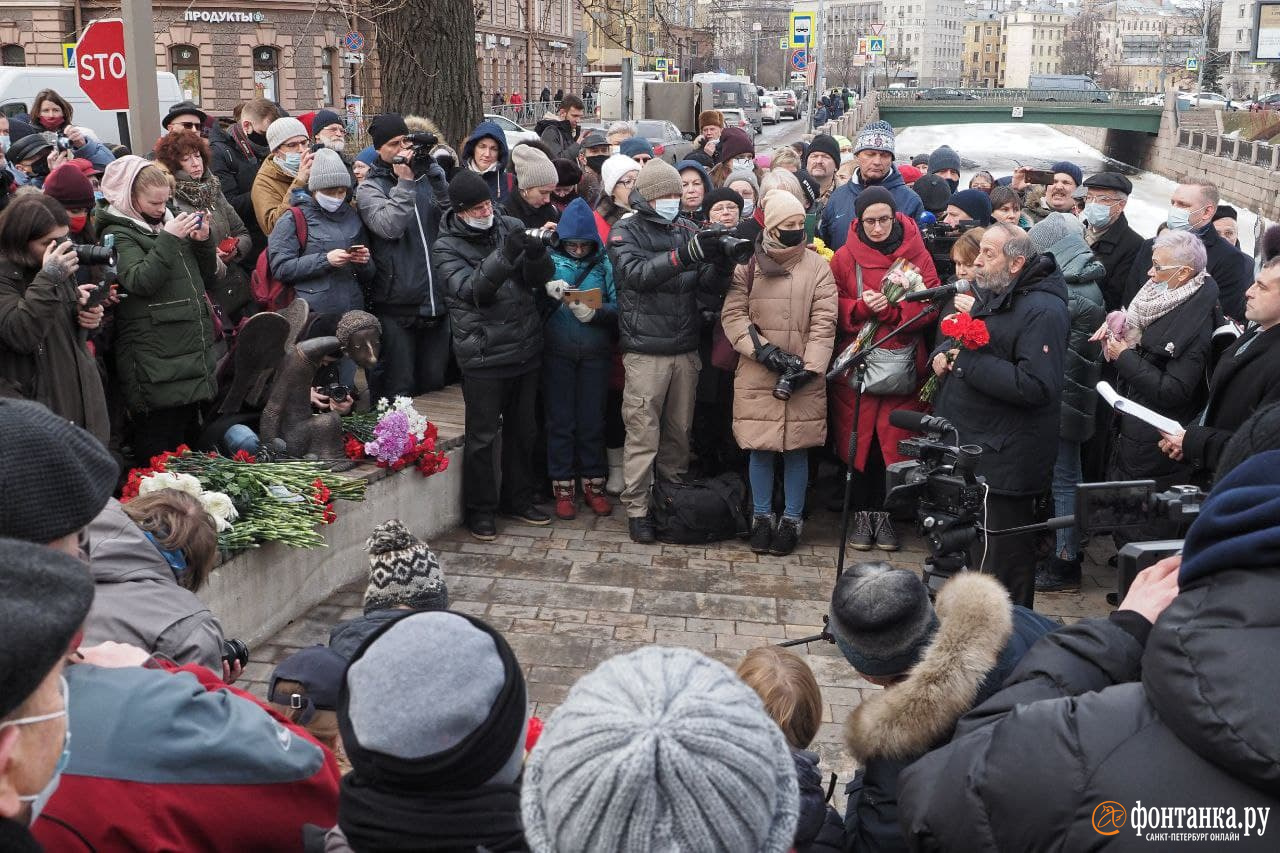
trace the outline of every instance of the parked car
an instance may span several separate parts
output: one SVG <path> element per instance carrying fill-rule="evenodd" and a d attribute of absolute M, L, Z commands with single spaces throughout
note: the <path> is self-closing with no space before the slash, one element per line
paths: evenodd
<path fill-rule="evenodd" d="M 780 90 L 769 93 L 769 97 L 773 100 L 777 107 L 779 118 L 784 117 L 797 120 L 801 114 L 801 106 L 795 92 L 788 90 Z"/>
<path fill-rule="evenodd" d="M 1162 93 L 1156 95 L 1144 98 L 1139 101 L 1139 105 L 1150 106 L 1164 106 L 1165 100 L 1165 95 Z"/>
<path fill-rule="evenodd" d="M 654 147 L 655 157 L 667 161 L 673 165 L 686 157 L 693 149 L 693 144 L 674 123 L 664 120 L 641 120 L 635 123 L 637 136 L 646 139 Z"/>
<path fill-rule="evenodd" d="M 779 121 L 779 106 L 771 96 L 767 95 L 760 98 L 761 106 L 762 123 L 775 124 Z"/>
<path fill-rule="evenodd" d="M 726 127 L 738 127 L 753 135 L 756 132 L 753 126 L 746 116 L 743 110 L 731 108 L 719 108 L 724 118 Z"/>
<path fill-rule="evenodd" d="M 1239 110 L 1239 102 L 1232 101 L 1220 94 L 1211 92 L 1198 92 L 1196 93 L 1180 93 L 1177 98 L 1192 107 L 1200 107 L 1216 109 Z"/>
<path fill-rule="evenodd" d="M 485 114 L 484 119 L 498 125 L 503 131 L 508 150 L 522 142 L 536 141 L 540 138 L 531 130 L 527 130 L 516 122 L 504 116 L 493 114 Z"/>
<path fill-rule="evenodd" d="M 934 87 L 917 91 L 915 97 L 919 100 L 978 100 L 978 96 L 974 94 L 953 88 L 939 87 Z"/>

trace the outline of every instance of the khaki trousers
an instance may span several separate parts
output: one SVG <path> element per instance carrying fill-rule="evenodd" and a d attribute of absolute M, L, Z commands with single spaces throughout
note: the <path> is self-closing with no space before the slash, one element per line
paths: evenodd
<path fill-rule="evenodd" d="M 622 415 L 626 430 L 624 454 L 624 488 L 621 498 L 629 518 L 647 516 L 655 465 L 659 477 L 671 480 L 687 471 L 697 385 L 701 362 L 698 351 L 678 355 L 624 354 L 625 384 L 622 403 Z"/>

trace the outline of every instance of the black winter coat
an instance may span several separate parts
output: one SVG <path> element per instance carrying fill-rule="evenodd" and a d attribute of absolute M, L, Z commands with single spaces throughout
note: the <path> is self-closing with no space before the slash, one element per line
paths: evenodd
<path fill-rule="evenodd" d="M 1244 322 L 1245 294 L 1254 279 L 1253 259 L 1222 239 L 1211 223 L 1196 232 L 1205 246 L 1207 257 L 1206 269 L 1217 285 L 1218 292 L 1218 303 L 1225 315 L 1240 322 Z M 1146 281 L 1152 258 L 1153 238 L 1143 242 L 1134 260 L 1122 303 L 1127 306 Z"/>
<path fill-rule="evenodd" d="M 1100 284 L 1107 312 L 1124 307 L 1124 297 L 1135 259 L 1144 242 L 1142 237 L 1128 224 L 1126 214 L 1122 213 L 1091 246 L 1093 253 L 1106 269 L 1106 277 Z M 1143 268 L 1142 273 L 1145 282 L 1145 273 L 1149 266 L 1149 257 L 1148 266 Z"/>
<path fill-rule="evenodd" d="M 377 158 L 365 179 L 356 190 L 357 207 L 370 237 L 370 250 L 376 269 L 369 300 L 375 313 L 406 316 L 439 317 L 445 313 L 442 285 L 437 282 L 432 247 L 438 237 L 441 214 L 449 207 L 447 182 L 442 168 L 434 164 L 428 173 L 413 181 L 399 179 L 388 164 Z"/>
<path fill-rule="evenodd" d="M 1275 850 L 1274 821 L 1280 801 L 1280 745 L 1275 718 L 1280 692 L 1274 664 L 1280 655 L 1280 568 L 1229 568 L 1186 584 L 1153 626 L 1131 611 L 1069 625 L 1049 634 L 1030 650 L 1000 692 L 961 720 L 953 742 L 911 765 L 901 776 L 901 820 L 913 851 L 1170 850 L 1175 845 L 1148 841 L 1135 830 L 1133 808 L 1139 800 L 1143 807 L 1230 807 L 1241 824 L 1238 843 L 1175 844 L 1187 850 Z M 1103 801 L 1119 802 L 1128 812 L 1116 836 L 1101 837 L 1092 824 L 1092 814 Z M 1244 808 L 1271 808 L 1266 835 L 1243 835 Z"/>
<path fill-rule="evenodd" d="M 1184 459 L 1199 471 L 1212 472 L 1216 469 L 1223 449 L 1233 434 L 1254 411 L 1280 401 L 1280 328 L 1274 327 L 1256 335 L 1251 331 L 1240 338 L 1225 352 L 1218 362 L 1209 385 L 1209 397 L 1203 426 L 1188 425 L 1183 441 Z M 1236 356 L 1240 346 L 1250 341 L 1242 355 Z"/>
<path fill-rule="evenodd" d="M 531 260 L 523 252 L 512 265 L 500 251 L 508 235 L 523 228 L 521 221 L 498 215 L 488 232 L 479 232 L 467 226 L 451 211 L 442 223 L 442 233 L 432 249 L 436 276 L 445 287 L 456 357 L 463 374 L 482 372 L 492 375 L 517 375 L 539 367 L 543 345 L 543 310 L 550 306 L 543 286 L 554 276 L 554 263 L 546 252 Z"/>
<path fill-rule="evenodd" d="M 1010 289 L 999 296 L 982 291 L 971 315 L 986 322 L 991 342 L 975 352 L 961 348 L 936 397 L 935 410 L 957 427 L 962 443 L 981 445 L 983 453 L 976 472 L 985 477 L 993 494 L 1038 495 L 1050 486 L 1059 436 L 1060 413 L 1069 331 L 1066 284 L 1051 254 L 1032 256 Z"/>
<path fill-rule="evenodd" d="M 244 224 L 252 240 L 253 246 L 252 253 L 247 259 L 247 266 L 251 268 L 258 255 L 267 246 L 267 237 L 259 227 L 252 200 L 251 192 L 262 161 L 270 154 L 265 148 L 247 143 L 254 156 L 247 156 L 231 133 L 216 125 L 211 128 L 208 136 L 212 157 L 211 169 L 219 180 L 222 192 Z"/>
<path fill-rule="evenodd" d="M 792 748 L 799 791 L 800 809 L 793 849 L 796 853 L 840 853 L 843 847 L 844 825 L 837 812 L 827 804 L 821 775 L 818 769 L 818 754 Z"/>
<path fill-rule="evenodd" d="M 1214 281 L 1207 276 L 1199 291 L 1178 307 L 1151 323 L 1144 331 L 1139 344 L 1123 352 L 1114 363 L 1119 393 L 1183 424 L 1191 423 L 1201 412 L 1207 393 L 1206 381 L 1218 293 Z M 1114 420 L 1117 431 L 1112 447 L 1111 475 L 1120 479 L 1175 478 L 1189 476 L 1190 468 L 1186 463 L 1173 461 L 1158 448 L 1160 433 L 1136 417 L 1118 416 Z"/>
<path fill-rule="evenodd" d="M 558 223 L 561 212 L 549 203 L 539 208 L 531 207 L 518 190 L 507 197 L 500 206 L 500 212 L 504 212 L 507 216 L 521 221 L 525 229 L 540 229 L 548 222 Z"/>
<path fill-rule="evenodd" d="M 714 263 L 688 267 L 677 258 L 677 249 L 688 243 L 698 229 L 686 219 L 667 222 L 635 194 L 636 212 L 619 220 L 609 234 L 609 254 L 613 267 L 617 292 L 621 352 L 677 355 L 698 350 L 702 322 L 699 307 L 699 295 L 724 295 L 731 280 L 732 269 Z"/>

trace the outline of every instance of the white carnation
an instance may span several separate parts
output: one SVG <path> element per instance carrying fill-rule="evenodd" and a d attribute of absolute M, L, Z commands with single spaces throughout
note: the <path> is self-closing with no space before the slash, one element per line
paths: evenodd
<path fill-rule="evenodd" d="M 230 526 L 230 522 L 238 518 L 238 513 L 230 497 L 224 493 L 218 492 L 206 492 L 198 497 L 204 509 L 216 520 L 218 531 L 227 530 Z"/>
<path fill-rule="evenodd" d="M 191 475 L 168 472 L 160 472 L 151 475 L 140 481 L 138 493 L 141 496 L 164 489 L 171 489 L 183 492 L 198 498 L 202 495 L 203 489 L 198 479 Z"/>

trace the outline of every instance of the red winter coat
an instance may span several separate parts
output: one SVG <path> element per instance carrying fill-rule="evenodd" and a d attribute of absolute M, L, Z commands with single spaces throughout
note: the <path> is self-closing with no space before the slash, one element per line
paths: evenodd
<path fill-rule="evenodd" d="M 852 225 L 850 237 L 830 261 L 839 292 L 837 340 L 834 352 L 838 355 L 856 336 L 865 321 L 876 317 L 858 296 L 857 267 L 862 267 L 863 289 L 879 290 L 882 278 L 894 261 L 902 258 L 918 267 L 927 287 L 935 287 L 941 282 L 915 222 L 901 212 L 896 218 L 904 230 L 903 243 L 888 257 L 873 249 L 851 232 L 860 226 L 856 219 Z M 878 442 L 886 465 L 904 459 L 897 451 L 897 442 L 915 434 L 889 425 L 889 413 L 896 409 L 929 410 L 929 405 L 918 401 L 918 390 L 909 395 L 887 396 L 864 394 L 861 403 L 855 468 L 864 470 L 873 435 Z M 844 378 L 832 382 L 829 407 L 832 420 L 830 434 L 838 456 L 846 462 L 856 394 Z M 927 318 L 887 342 L 887 348 L 915 347 L 916 353 L 917 390 L 927 377 L 927 355 L 923 333 L 931 320 Z M 891 305 L 877 317 L 881 322 L 876 340 L 907 320 L 920 315 L 928 303 L 916 302 Z"/>

